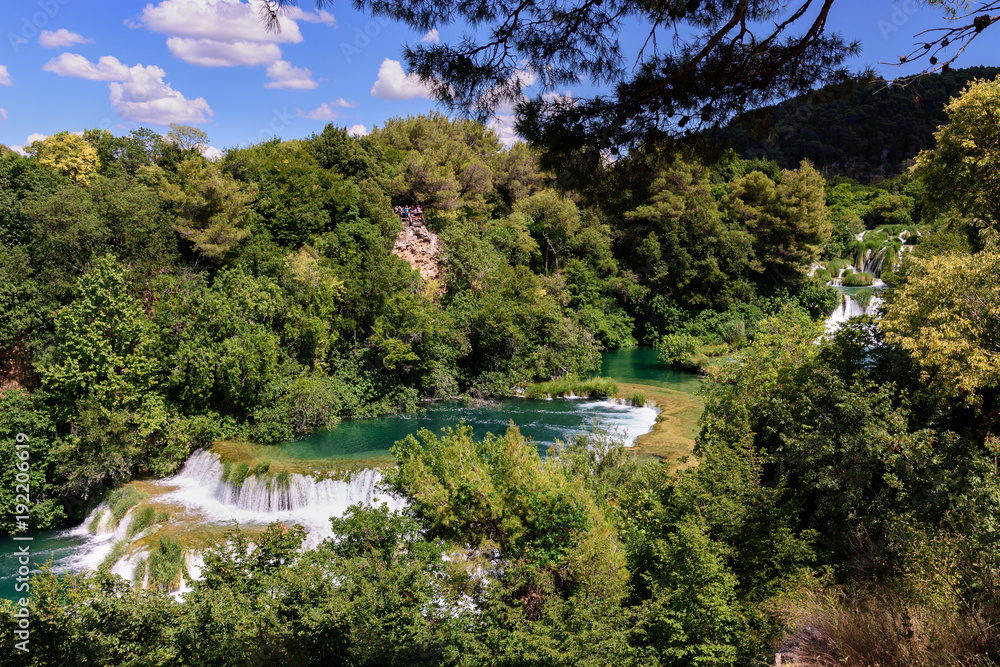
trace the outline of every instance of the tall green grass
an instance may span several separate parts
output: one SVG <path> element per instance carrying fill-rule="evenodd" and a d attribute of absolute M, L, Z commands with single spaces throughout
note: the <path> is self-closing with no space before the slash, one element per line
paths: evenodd
<path fill-rule="evenodd" d="M 862 310 L 867 310 L 874 295 L 873 290 L 867 288 L 858 291 L 853 297 L 854 300 Z"/>
<path fill-rule="evenodd" d="M 145 493 L 130 485 L 126 485 L 113 490 L 107 495 L 106 502 L 116 525 L 128 511 L 142 500 L 147 497 Z"/>
<path fill-rule="evenodd" d="M 150 587 L 156 586 L 169 591 L 179 586 L 181 576 L 185 571 L 182 544 L 176 539 L 169 536 L 160 537 L 159 545 L 150 555 L 147 562 Z"/>
<path fill-rule="evenodd" d="M 614 380 L 602 377 L 582 379 L 574 376 L 566 376 L 555 380 L 528 385 L 525 391 L 525 396 L 530 399 L 556 398 L 571 395 L 594 398 L 604 398 L 615 395 L 618 389 Z"/>

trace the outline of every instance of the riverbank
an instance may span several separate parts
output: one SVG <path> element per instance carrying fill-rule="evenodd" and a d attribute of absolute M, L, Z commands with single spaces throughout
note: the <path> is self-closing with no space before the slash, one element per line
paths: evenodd
<path fill-rule="evenodd" d="M 704 401 L 700 396 L 646 384 L 618 382 L 618 398 L 629 400 L 637 393 L 643 393 L 648 404 L 655 404 L 659 411 L 654 424 L 651 430 L 635 439 L 633 446 L 639 457 L 654 457 L 674 469 L 678 469 L 695 464 L 692 454 L 698 430 L 698 422 L 704 407 Z"/>

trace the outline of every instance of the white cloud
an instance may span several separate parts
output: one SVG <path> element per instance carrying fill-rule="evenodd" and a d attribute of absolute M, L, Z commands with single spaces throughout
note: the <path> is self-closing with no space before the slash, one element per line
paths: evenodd
<path fill-rule="evenodd" d="M 6 109 L 4 108 L 0 108 L 0 121 L 6 121 L 8 117 L 8 113 Z"/>
<path fill-rule="evenodd" d="M 568 90 L 564 93 L 559 93 L 555 91 L 546 92 L 542 96 L 543 100 L 550 103 L 567 103 L 576 104 L 571 90 Z"/>
<path fill-rule="evenodd" d="M 167 73 L 157 66 L 125 65 L 112 56 L 102 56 L 96 64 L 77 54 L 64 53 L 45 64 L 42 69 L 59 75 L 109 82 L 110 100 L 113 109 L 125 120 L 162 125 L 173 123 L 194 124 L 205 122 L 214 115 L 207 102 L 200 97 L 190 101 L 163 80 Z"/>
<path fill-rule="evenodd" d="M 43 71 L 53 72 L 60 76 L 81 78 L 98 81 L 123 81 L 129 78 L 129 67 L 123 64 L 116 58 L 110 55 L 101 57 L 96 64 L 91 62 L 80 54 L 62 53 L 57 58 L 53 58 L 42 67 Z"/>
<path fill-rule="evenodd" d="M 334 16 L 326 10 L 319 10 L 315 12 L 306 11 L 295 5 L 286 5 L 283 10 L 284 17 L 301 20 L 312 23 L 321 23 L 331 27 L 337 27 L 337 22 Z"/>
<path fill-rule="evenodd" d="M 0 65 L 0 86 L 9 86 L 13 85 L 11 77 L 5 65 Z"/>
<path fill-rule="evenodd" d="M 165 71 L 155 66 L 136 65 L 130 68 L 130 80 L 109 83 L 111 107 L 125 120 L 162 125 L 173 123 L 186 124 L 196 124 L 205 122 L 214 115 L 204 98 L 187 99 L 169 84 L 164 82 Z"/>
<path fill-rule="evenodd" d="M 400 62 L 386 58 L 379 68 L 378 77 L 371 90 L 371 95 L 381 99 L 409 99 L 422 98 L 431 99 L 430 87 L 423 83 L 413 74 L 404 74 L 402 67 Z"/>
<path fill-rule="evenodd" d="M 223 155 L 223 151 L 215 147 L 209 146 L 201 146 L 201 154 L 206 158 L 213 161 L 220 159 Z"/>
<path fill-rule="evenodd" d="M 340 115 L 340 113 L 332 108 L 330 103 L 323 103 L 319 107 L 308 112 L 303 112 L 300 108 L 298 111 L 298 116 L 315 120 L 328 122 L 336 120 Z"/>
<path fill-rule="evenodd" d="M 346 108 L 353 108 L 357 106 L 357 102 L 353 101 L 348 101 L 342 97 L 335 100 L 330 103 L 330 104 L 337 107 Z"/>
<path fill-rule="evenodd" d="M 63 27 L 55 31 L 42 30 L 39 36 L 39 44 L 45 48 L 60 48 L 70 46 L 74 44 L 87 44 L 94 43 L 94 40 L 86 38 L 79 34 L 68 30 Z"/>
<path fill-rule="evenodd" d="M 281 58 L 280 43 L 299 43 L 304 39 L 294 18 L 310 21 L 327 23 L 336 20 L 327 12 L 306 12 L 297 8 L 281 20 L 280 31 L 267 31 L 260 17 L 260 1 L 256 0 L 246 3 L 236 0 L 164 0 L 156 5 L 147 4 L 137 21 L 127 23 L 131 27 L 142 27 L 168 36 L 167 45 L 173 55 L 194 65 L 213 67 L 234 66 L 252 66 L 272 63 Z"/>
<path fill-rule="evenodd" d="M 130 27 L 144 27 L 152 31 L 176 37 L 183 37 L 226 42 L 249 41 L 265 43 L 297 43 L 302 41 L 302 36 L 294 20 L 282 21 L 280 32 L 268 32 L 258 13 L 258 7 L 236 0 L 164 0 L 158 4 L 147 4 L 137 22 L 129 22 Z"/>
<path fill-rule="evenodd" d="M 365 126 L 361 124 L 355 124 L 347 129 L 347 133 L 351 136 L 355 136 L 354 137 L 367 135 L 369 132 Z"/>
<path fill-rule="evenodd" d="M 427 32 L 419 41 L 423 43 L 440 44 L 440 38 L 438 30 L 435 28 Z"/>
<path fill-rule="evenodd" d="M 168 48 L 172 55 L 193 65 L 208 67 L 254 66 L 272 63 L 281 57 L 282 53 L 278 44 L 272 44 L 248 41 L 224 42 L 206 39 L 196 39 L 176 37 L 170 37 L 167 41 Z"/>
<path fill-rule="evenodd" d="M 513 114 L 506 114 L 498 113 L 488 122 L 488 127 L 494 130 L 497 134 L 502 144 L 508 147 L 521 140 L 514 130 L 515 120 Z"/>
<path fill-rule="evenodd" d="M 267 76 L 273 80 L 265 84 L 265 88 L 274 88 L 307 90 L 317 88 L 319 84 L 312 79 L 312 74 L 309 69 L 294 67 L 288 61 L 276 60 L 267 69 Z"/>
<path fill-rule="evenodd" d="M 36 141 L 40 141 L 46 139 L 49 135 L 38 133 L 31 133 L 26 139 L 23 145 L 13 145 L 8 148 L 22 155 L 26 155 L 25 148 L 29 146 Z"/>

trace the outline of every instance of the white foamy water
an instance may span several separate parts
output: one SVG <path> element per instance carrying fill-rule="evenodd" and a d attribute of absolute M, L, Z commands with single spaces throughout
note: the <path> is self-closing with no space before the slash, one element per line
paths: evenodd
<path fill-rule="evenodd" d="M 202 516 L 207 523 L 228 524 L 235 521 L 241 524 L 267 524 L 275 521 L 302 525 L 316 541 L 332 535 L 329 518 L 343 516 L 352 504 L 378 505 L 385 503 L 393 510 L 405 507 L 401 498 L 377 490 L 381 477 L 379 470 L 365 469 L 355 471 L 349 481 L 329 479 L 318 480 L 298 474 L 290 474 L 287 488 L 280 488 L 275 480 L 248 476 L 241 486 L 222 481 L 223 467 L 217 454 L 201 449 L 190 457 L 177 475 L 160 481 L 157 485 L 174 488 L 157 497 L 158 502 L 167 502 L 181 505 L 190 512 Z"/>
<path fill-rule="evenodd" d="M 883 301 L 878 295 L 872 297 L 867 309 L 862 309 L 856 301 L 850 296 L 843 298 L 840 304 L 837 308 L 826 321 L 825 327 L 828 334 L 834 333 L 845 323 L 851 318 L 863 315 L 874 315 Z"/>
<path fill-rule="evenodd" d="M 651 431 L 656 422 L 659 410 L 648 405 L 641 407 L 633 406 L 621 400 L 608 399 L 596 402 L 596 411 L 594 402 L 581 403 L 578 411 L 583 415 L 597 413 L 600 419 L 599 426 L 605 429 L 610 433 L 621 437 L 623 446 L 632 447 L 638 437 Z M 568 439 L 579 433 L 581 429 L 574 429 L 567 432 Z"/>
<path fill-rule="evenodd" d="M 145 486 L 151 497 L 146 500 L 166 507 L 171 516 L 164 525 L 179 521 L 201 525 L 227 527 L 236 522 L 243 526 L 261 526 L 276 522 L 302 525 L 307 531 L 305 546 L 309 548 L 333 535 L 330 518 L 343 516 L 351 505 L 388 505 L 391 510 L 401 510 L 406 506 L 402 499 L 380 490 L 381 473 L 376 469 L 364 469 L 353 472 L 349 480 L 318 479 L 298 474 L 288 475 L 287 485 L 280 485 L 274 476 L 248 476 L 241 485 L 222 481 L 223 466 L 217 454 L 203 449 L 191 455 L 177 474 Z M 132 543 L 156 530 L 155 526 L 129 538 L 128 531 L 142 503 L 131 509 L 116 524 L 106 503 L 100 503 L 82 524 L 67 532 L 84 542 L 57 559 L 58 568 L 72 571 L 95 570 L 120 542 Z M 558 399 L 567 401 L 583 422 L 587 417 L 627 446 L 632 446 L 636 438 L 652 429 L 659 410 L 651 406 L 636 407 L 617 400 L 584 400 Z M 137 564 L 149 555 L 147 549 L 134 549 L 127 552 L 110 570 L 130 580 Z M 204 562 L 200 554 L 188 549 L 184 554 L 189 577 L 182 581 L 180 592 L 190 589 L 190 581 L 199 577 Z M 569 441 L 585 429 L 556 427 L 562 440 Z M 535 418 L 551 425 L 547 415 L 541 414 Z"/>

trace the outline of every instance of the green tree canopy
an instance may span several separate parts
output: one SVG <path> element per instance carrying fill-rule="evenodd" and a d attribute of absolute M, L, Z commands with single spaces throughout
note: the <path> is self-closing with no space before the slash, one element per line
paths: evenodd
<path fill-rule="evenodd" d="M 943 213 L 951 209 L 993 227 L 1000 223 L 1000 78 L 989 81 L 976 79 L 945 107 L 950 121 L 935 133 L 937 147 L 918 156 L 914 171 L 924 181 L 926 204 L 931 214 Z"/>
<path fill-rule="evenodd" d="M 762 172 L 754 171 L 734 181 L 722 201 L 723 210 L 752 235 L 755 259 L 751 268 L 781 282 L 798 282 L 808 268 L 809 264 L 817 258 L 822 247 L 830 238 L 832 227 L 827 215 L 824 178 L 807 162 L 794 171 L 783 170 L 777 183 Z"/>
<path fill-rule="evenodd" d="M 960 398 L 971 405 L 981 405 L 984 391 L 993 392 L 1000 384 L 1000 252 L 985 250 L 973 255 L 949 254 L 911 259 L 907 262 L 903 282 L 886 293 L 887 301 L 880 324 L 887 338 L 913 354 L 932 388 L 944 398 Z"/>
<path fill-rule="evenodd" d="M 255 186 L 249 184 L 245 191 L 230 175 L 223 172 L 217 163 L 207 161 L 203 158 L 193 156 L 182 160 L 178 166 L 179 181 L 175 183 L 164 179 L 161 185 L 161 193 L 165 201 L 172 205 L 177 214 L 176 229 L 182 236 L 190 240 L 198 250 L 207 257 L 218 259 L 231 251 L 249 235 L 250 206 L 257 194 Z"/>

